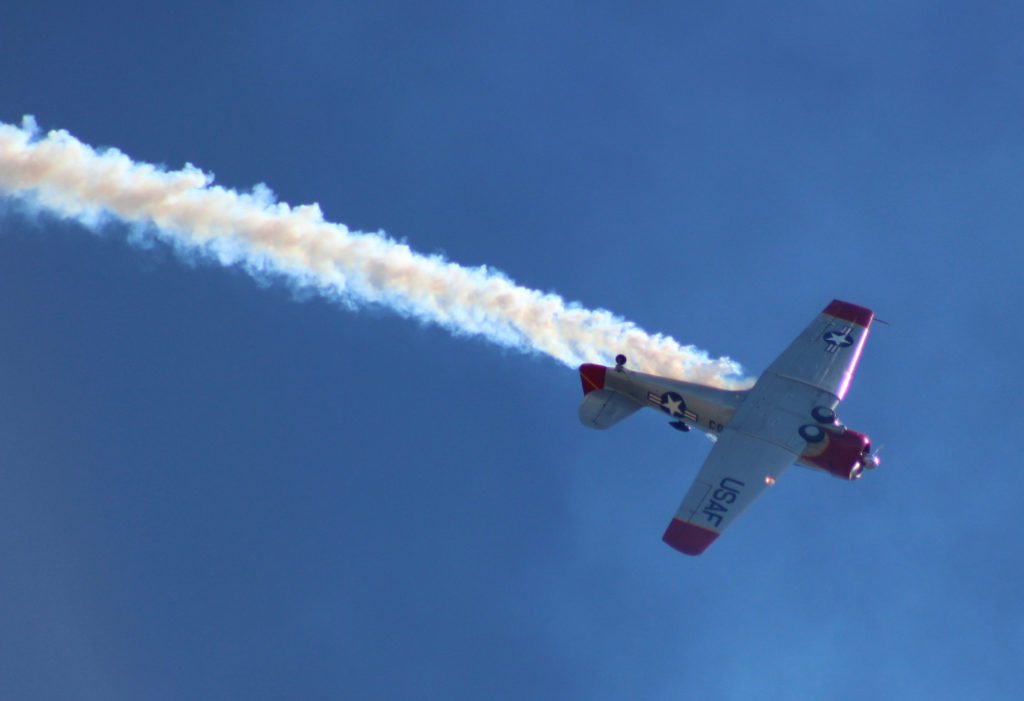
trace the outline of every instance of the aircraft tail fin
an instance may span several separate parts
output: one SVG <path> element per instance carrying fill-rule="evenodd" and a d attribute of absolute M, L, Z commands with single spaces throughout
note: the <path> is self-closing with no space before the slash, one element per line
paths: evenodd
<path fill-rule="evenodd" d="M 588 427 L 598 429 L 607 429 L 639 410 L 643 406 L 626 395 L 604 387 L 606 367 L 594 364 L 585 364 L 580 367 L 580 374 L 583 387 L 584 398 L 579 407 L 579 416 L 581 423 Z"/>

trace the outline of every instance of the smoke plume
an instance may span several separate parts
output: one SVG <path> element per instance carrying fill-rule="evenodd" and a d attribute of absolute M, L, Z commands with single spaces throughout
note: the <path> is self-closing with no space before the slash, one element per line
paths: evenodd
<path fill-rule="evenodd" d="M 711 359 L 704 352 L 660 334 L 650 334 L 605 310 L 589 310 L 553 294 L 518 286 L 502 274 L 485 266 L 465 268 L 438 255 L 423 255 L 382 234 L 355 233 L 343 225 L 325 221 L 317 204 L 293 207 L 275 200 L 268 189 L 260 185 L 247 194 L 215 185 L 212 176 L 189 164 L 179 171 L 167 171 L 146 163 L 137 163 L 115 149 L 97 151 L 62 130 L 41 135 L 31 117 L 25 118 L 21 127 L 0 123 L 0 195 L 21 199 L 56 216 L 75 220 L 93 230 L 112 217 L 164 241 L 184 255 L 198 255 L 226 265 L 239 265 L 256 276 L 276 275 L 351 307 L 377 303 L 410 318 L 439 325 L 457 335 L 480 336 L 503 346 L 546 354 L 572 367 L 582 362 L 610 362 L 615 353 L 626 353 L 633 369 L 730 388 L 743 384 L 739 366 L 727 358 Z"/>

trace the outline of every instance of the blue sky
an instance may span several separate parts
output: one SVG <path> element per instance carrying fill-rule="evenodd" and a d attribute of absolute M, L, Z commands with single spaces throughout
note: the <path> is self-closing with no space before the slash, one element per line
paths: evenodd
<path fill-rule="evenodd" d="M 1019 444 L 1022 376 L 1019 358 L 1024 162 L 1023 12 L 1007 3 L 856 3 L 743 3 L 727 8 L 689 3 L 545 3 L 221 3 L 201 8 L 120 3 L 9 3 L 0 26 L 0 121 L 34 114 L 41 125 L 175 169 L 190 161 L 236 189 L 264 182 L 288 203 L 319 202 L 328 219 L 406 239 L 415 249 L 469 265 L 491 264 L 521 283 L 614 312 L 760 372 L 832 297 L 868 306 L 893 326 L 875 326 L 840 416 L 884 447 L 881 467 L 854 485 L 794 468 L 702 557 L 686 558 L 659 539 L 711 444 L 647 412 L 604 434 L 578 424 L 579 380 L 574 370 L 370 309 L 356 312 L 154 246 L 131 245 L 118 225 L 97 233 L 0 203 L 0 689 L 15 699 L 540 698 L 1005 698 L 1024 683 Z"/>

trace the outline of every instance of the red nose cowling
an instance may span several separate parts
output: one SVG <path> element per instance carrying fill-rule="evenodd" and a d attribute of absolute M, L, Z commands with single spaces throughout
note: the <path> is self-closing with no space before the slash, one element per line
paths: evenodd
<path fill-rule="evenodd" d="M 870 453 L 870 439 L 865 435 L 855 431 L 847 429 L 840 431 L 827 430 L 827 444 L 824 451 L 816 455 L 803 455 L 801 461 L 825 471 L 839 478 L 847 480 L 854 480 L 859 478 Z"/>

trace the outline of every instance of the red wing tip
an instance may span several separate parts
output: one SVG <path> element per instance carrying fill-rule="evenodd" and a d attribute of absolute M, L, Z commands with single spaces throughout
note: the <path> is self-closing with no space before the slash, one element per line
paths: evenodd
<path fill-rule="evenodd" d="M 604 386 L 606 367 L 601 365 L 593 364 L 584 364 L 579 367 L 584 396 L 590 392 L 595 390 L 602 389 Z"/>
<path fill-rule="evenodd" d="M 704 552 L 719 535 L 719 533 L 673 517 L 662 538 L 665 543 L 684 554 L 696 556 Z"/>
<path fill-rule="evenodd" d="M 874 315 L 872 310 L 850 303 L 839 300 L 834 300 L 825 308 L 824 313 L 839 319 L 862 326 L 866 328 L 870 325 Z"/>

